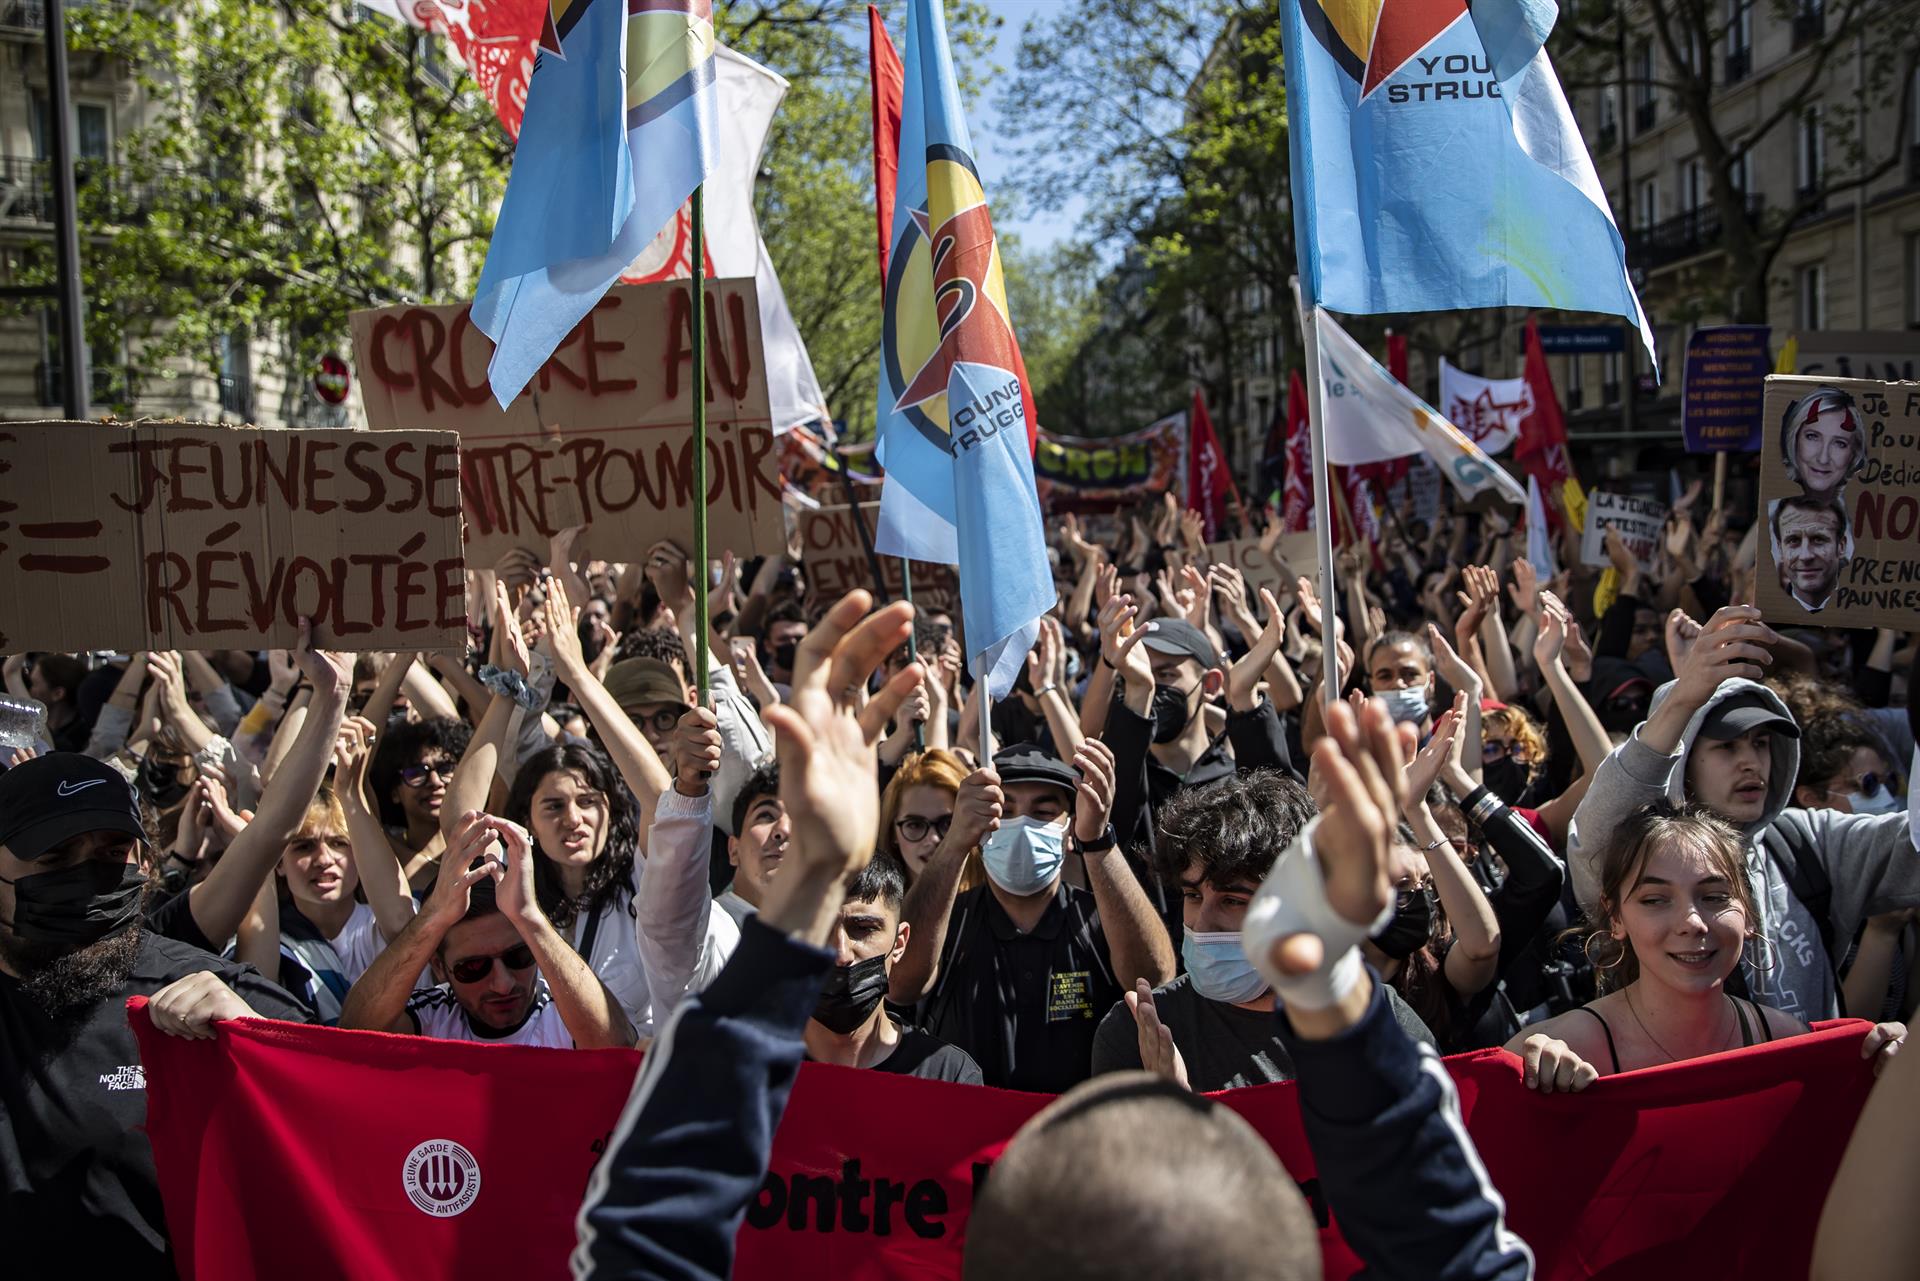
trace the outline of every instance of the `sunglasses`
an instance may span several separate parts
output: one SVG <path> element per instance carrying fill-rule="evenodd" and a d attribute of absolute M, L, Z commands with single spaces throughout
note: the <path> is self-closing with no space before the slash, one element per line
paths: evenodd
<path fill-rule="evenodd" d="M 410 765 L 402 768 L 399 772 L 399 777 L 402 783 L 411 788 L 421 788 L 427 785 L 430 777 L 444 781 L 450 781 L 454 774 L 456 766 L 451 760 L 430 763 Z"/>
<path fill-rule="evenodd" d="M 504 963 L 511 971 L 523 971 L 535 966 L 535 959 L 529 946 L 523 943 L 496 955 L 465 958 L 449 966 L 449 971 L 454 979 L 462 983 L 475 983 L 488 978 L 492 973 L 496 962 Z"/>
<path fill-rule="evenodd" d="M 1489 739 L 1483 741 L 1483 763 L 1491 763 L 1511 756 L 1518 764 L 1527 764 L 1528 750 L 1517 743 Z"/>
<path fill-rule="evenodd" d="M 942 838 L 946 836 L 950 828 L 952 820 L 950 815 L 930 820 L 919 816 L 909 816 L 897 820 L 895 825 L 896 831 L 903 841 L 910 844 L 916 844 L 926 839 L 930 833 Z"/>
<path fill-rule="evenodd" d="M 1860 776 L 1857 789 L 1859 794 L 1865 797 L 1877 796 L 1883 789 L 1890 794 L 1897 794 L 1900 781 L 1900 775 L 1890 773 L 1885 775 L 1869 772 Z"/>

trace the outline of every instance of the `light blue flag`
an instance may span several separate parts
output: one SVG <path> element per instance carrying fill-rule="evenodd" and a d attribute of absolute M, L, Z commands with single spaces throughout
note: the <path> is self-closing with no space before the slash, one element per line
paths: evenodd
<path fill-rule="evenodd" d="M 909 0 L 897 193 L 886 289 L 877 410 L 879 457 L 886 471 L 875 547 L 884 554 L 958 565 L 969 667 L 996 700 L 1007 695 L 1055 595 L 1032 466 L 1033 417 L 1031 395 L 1008 310 L 1001 260 L 960 103 L 947 41 L 942 0 Z"/>
<path fill-rule="evenodd" d="M 1479 0 L 1470 13 L 1465 0 L 1279 0 L 1283 17 L 1298 265 L 1305 297 L 1336 312 L 1364 314 L 1508 306 L 1544 307 L 1618 314 L 1637 324 L 1652 356 L 1652 334 L 1627 273 L 1623 240 L 1542 42 L 1557 14 L 1551 0 Z"/>
<path fill-rule="evenodd" d="M 471 311 L 473 323 L 497 343 L 489 368 L 490 386 L 504 409 L 713 169 L 717 98 L 710 0 L 553 0 L 532 78 L 512 170 Z"/>

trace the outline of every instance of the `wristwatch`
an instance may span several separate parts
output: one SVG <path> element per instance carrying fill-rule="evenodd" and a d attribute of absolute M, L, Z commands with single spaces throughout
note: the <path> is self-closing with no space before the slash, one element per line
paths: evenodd
<path fill-rule="evenodd" d="M 1110 822 L 1099 838 L 1091 842 L 1084 842 L 1075 837 L 1075 847 L 1082 855 L 1104 853 L 1113 849 L 1117 844 L 1117 838 Z"/>

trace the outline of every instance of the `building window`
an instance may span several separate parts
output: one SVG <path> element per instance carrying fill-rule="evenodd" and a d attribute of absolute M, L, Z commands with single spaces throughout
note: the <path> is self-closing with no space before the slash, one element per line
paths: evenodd
<path fill-rule="evenodd" d="M 1607 352 L 1602 355 L 1602 403 L 1608 405 L 1619 404 L 1621 397 L 1621 371 L 1622 363 L 1621 354 L 1617 352 Z"/>
<path fill-rule="evenodd" d="M 1799 0 L 1792 21 L 1792 48 L 1797 51 L 1816 42 L 1825 35 L 1824 12 L 1824 0 Z"/>
<path fill-rule="evenodd" d="M 1920 329 L 1920 234 L 1909 234 L 1905 239 L 1906 255 L 1906 327 L 1910 329 Z"/>
<path fill-rule="evenodd" d="M 1751 8 L 1752 0 L 1726 0 L 1726 18 L 1725 55 L 1723 65 L 1723 81 L 1730 85 L 1743 79 L 1751 72 L 1752 19 Z"/>
<path fill-rule="evenodd" d="M 1752 150 L 1738 150 L 1746 144 L 1739 142 L 1734 142 L 1732 148 L 1739 151 L 1738 157 L 1729 162 L 1728 174 L 1731 184 L 1735 190 L 1743 195 L 1751 193 L 1752 165 Z"/>
<path fill-rule="evenodd" d="M 1827 303 L 1824 264 L 1814 263 L 1799 268 L 1796 279 L 1797 293 L 1797 316 L 1799 328 L 1803 331 L 1824 330 L 1827 322 Z"/>
<path fill-rule="evenodd" d="M 1577 355 L 1566 357 L 1563 386 L 1566 409 L 1578 409 L 1584 404 L 1583 358 Z"/>
<path fill-rule="evenodd" d="M 70 140 L 77 160 L 104 160 L 109 157 L 111 148 L 108 108 L 105 104 L 74 102 L 74 130 Z M 29 125 L 34 160 L 43 161 L 50 158 L 51 149 L 49 100 L 42 94 L 35 93 L 32 98 Z"/>
<path fill-rule="evenodd" d="M 1796 146 L 1796 180 L 1799 192 L 1804 197 L 1817 191 L 1824 185 L 1824 136 L 1821 108 L 1817 105 L 1808 110 L 1799 121 Z"/>
<path fill-rule="evenodd" d="M 1613 86 L 1607 86 L 1597 91 L 1597 101 L 1598 123 L 1596 139 L 1596 149 L 1602 151 L 1611 150 L 1619 140 L 1619 114 L 1617 92 Z"/>
<path fill-rule="evenodd" d="M 247 420 L 252 417 L 252 392 L 250 374 L 250 350 L 248 336 L 244 329 L 237 329 L 224 335 L 221 342 L 219 368 L 219 400 L 222 411 Z"/>
<path fill-rule="evenodd" d="M 1916 65 L 1910 74 L 1910 83 L 1908 91 L 1911 108 L 1908 130 L 1907 176 L 1909 182 L 1920 182 L 1920 65 Z"/>
<path fill-rule="evenodd" d="M 1704 167 L 1698 157 L 1683 162 L 1678 172 L 1680 209 L 1684 214 L 1694 214 L 1710 203 Z"/>
<path fill-rule="evenodd" d="M 1654 60 L 1651 42 L 1641 41 L 1635 48 L 1632 63 L 1631 77 L 1633 81 L 1632 96 L 1636 132 L 1644 132 L 1653 126 L 1657 118 L 1657 92 L 1654 82 Z"/>
<path fill-rule="evenodd" d="M 1660 203 L 1658 177 L 1650 177 L 1640 183 L 1636 205 L 1636 216 L 1639 228 L 1650 229 L 1658 223 L 1660 216 Z"/>

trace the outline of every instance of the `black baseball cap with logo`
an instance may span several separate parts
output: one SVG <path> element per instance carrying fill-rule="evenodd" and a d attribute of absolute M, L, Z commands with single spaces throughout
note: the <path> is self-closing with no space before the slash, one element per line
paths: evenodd
<path fill-rule="evenodd" d="M 134 790 L 125 777 L 105 763 L 80 753 L 54 752 L 22 763 L 0 775 L 0 841 L 18 860 L 35 861 L 75 836 L 98 831 L 120 832 L 139 840 L 147 839 Z"/>

